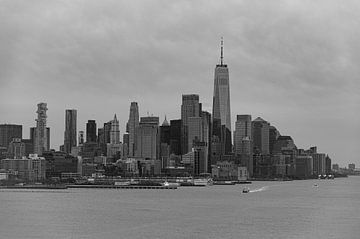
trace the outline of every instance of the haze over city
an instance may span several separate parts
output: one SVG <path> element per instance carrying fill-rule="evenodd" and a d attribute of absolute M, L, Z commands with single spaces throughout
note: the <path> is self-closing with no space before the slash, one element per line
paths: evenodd
<path fill-rule="evenodd" d="M 359 134 L 360 130 L 359 120 L 360 88 L 358 63 L 360 59 L 360 21 L 357 17 L 360 7 L 358 1 L 323 1 L 226 1 L 226 3 L 213 1 L 184 1 L 180 2 L 154 1 L 2 1 L 0 8 L 0 53 L 0 107 L 1 123 L 23 124 L 23 136 L 28 137 L 30 127 L 34 127 L 38 102 L 46 102 L 48 107 L 48 125 L 51 129 L 51 148 L 58 149 L 63 142 L 65 109 L 78 109 L 78 130 L 84 130 L 87 119 L 95 119 L 99 126 L 111 120 L 116 112 L 120 125 L 121 134 L 125 132 L 125 126 L 129 116 L 130 101 L 138 101 L 140 116 L 152 115 L 159 116 L 161 123 L 165 116 L 169 119 L 180 118 L 181 94 L 199 94 L 204 110 L 211 112 L 213 92 L 214 69 L 220 60 L 220 38 L 224 37 L 224 62 L 229 66 L 232 128 L 237 114 L 251 114 L 254 119 L 259 116 L 271 123 L 284 135 L 291 135 L 299 148 L 318 146 L 319 151 L 329 154 L 333 162 L 345 166 L 349 163 L 360 164 Z"/>

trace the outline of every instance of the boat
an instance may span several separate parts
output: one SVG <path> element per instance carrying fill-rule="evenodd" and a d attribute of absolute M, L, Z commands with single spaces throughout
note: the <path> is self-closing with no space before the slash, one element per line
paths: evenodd
<path fill-rule="evenodd" d="M 243 188 L 243 191 L 241 192 L 245 193 L 249 193 L 250 191 L 251 190 L 247 187 Z"/>

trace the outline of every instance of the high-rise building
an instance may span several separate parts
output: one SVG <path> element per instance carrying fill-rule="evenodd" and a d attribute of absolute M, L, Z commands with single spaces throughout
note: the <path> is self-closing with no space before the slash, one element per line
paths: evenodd
<path fill-rule="evenodd" d="M 129 146 L 128 148 L 129 142 L 129 135 L 130 134 L 127 133 L 123 134 L 123 150 L 122 159 L 124 159 L 128 158 L 128 154 Z"/>
<path fill-rule="evenodd" d="M 137 132 L 136 130 L 139 126 L 139 114 L 138 103 L 136 102 L 131 102 L 130 109 L 129 119 L 127 125 L 127 130 L 129 134 L 129 140 L 128 151 L 128 155 L 131 157 L 135 156 L 135 154 L 137 147 L 136 142 L 137 144 Z"/>
<path fill-rule="evenodd" d="M 232 151 L 231 140 L 231 124 L 230 101 L 230 94 L 229 77 L 229 73 L 227 65 L 223 63 L 223 39 L 221 42 L 221 51 L 220 64 L 216 65 L 214 77 L 214 84 L 213 107 L 213 114 L 212 112 L 213 120 L 213 135 L 217 136 L 221 141 L 223 150 L 222 154 L 228 154 Z"/>
<path fill-rule="evenodd" d="M 194 146 L 194 142 L 202 142 L 203 137 L 202 122 L 202 118 L 200 117 L 189 117 L 188 120 L 188 140 L 187 145 L 188 143 L 188 150 L 186 151 L 190 152 Z"/>
<path fill-rule="evenodd" d="M 189 118 L 192 117 L 201 117 L 202 107 L 200 102 L 199 104 L 199 95 L 195 94 L 185 94 L 187 95 L 182 95 L 181 116 L 182 130 L 182 141 L 181 139 L 182 154 L 186 154 L 186 153 L 191 151 L 192 150 L 189 151 L 189 147 L 191 150 L 191 145 L 189 146 L 188 142 L 188 137 L 189 129 L 188 131 Z"/>
<path fill-rule="evenodd" d="M 97 142 L 97 134 L 96 130 L 97 132 L 96 121 L 94 120 L 88 120 L 87 124 L 86 125 L 86 142 Z"/>
<path fill-rule="evenodd" d="M 165 118 L 161 126 L 160 127 L 160 132 L 159 130 L 160 136 L 160 154 L 159 154 L 162 164 L 162 168 L 166 168 L 168 165 L 169 158 L 170 154 L 170 125 L 167 120 L 165 115 Z"/>
<path fill-rule="evenodd" d="M 326 173 L 326 155 L 323 153 L 314 153 L 311 155 L 313 159 L 313 171 L 314 175 L 325 175 Z"/>
<path fill-rule="evenodd" d="M 79 145 L 83 145 L 84 143 L 84 131 L 79 131 L 79 136 L 78 134 L 79 140 Z"/>
<path fill-rule="evenodd" d="M 244 154 L 244 150 L 248 152 L 250 151 L 250 148 L 248 149 L 245 147 L 251 147 L 249 144 L 243 145 L 243 140 L 247 137 L 251 142 L 251 135 L 252 137 L 251 128 L 251 115 L 237 115 L 237 121 L 235 122 L 234 141 L 235 150 L 234 150 L 236 155 L 240 155 Z"/>
<path fill-rule="evenodd" d="M 253 159 L 251 146 L 252 144 L 252 130 L 251 115 L 237 115 L 237 119 L 235 124 L 234 139 L 234 149 L 236 156 L 240 156 L 242 164 L 247 166 L 247 170 L 250 176 L 254 175 L 253 174 Z"/>
<path fill-rule="evenodd" d="M 47 120 L 46 122 L 47 117 L 46 112 L 48 110 L 47 105 L 46 103 L 40 103 L 38 104 L 37 117 L 36 122 L 37 122 L 35 130 L 34 152 L 34 154 L 42 155 L 43 152 L 49 150 L 49 142 L 48 140 L 49 136 L 48 134 L 49 130 L 47 130 L 46 124 Z"/>
<path fill-rule="evenodd" d="M 280 133 L 274 126 L 270 126 L 269 129 L 269 150 L 270 154 L 273 154 L 274 146 L 279 136 L 281 136 Z"/>
<path fill-rule="evenodd" d="M 179 120 L 170 120 L 170 154 L 181 155 L 181 128 L 182 122 L 181 124 L 181 119 L 177 119 Z"/>
<path fill-rule="evenodd" d="M 77 145 L 77 110 L 73 109 L 67 109 L 65 112 L 65 124 L 64 143 L 64 151 L 69 154 L 71 153 L 71 151 L 72 147 L 76 147 Z"/>
<path fill-rule="evenodd" d="M 148 117 L 141 117 L 138 128 L 137 129 L 137 141 L 136 155 L 134 156 L 147 159 L 158 159 L 159 147 L 159 117 L 156 117 L 150 116 Z"/>
<path fill-rule="evenodd" d="M 0 127 L 0 147 L 4 147 L 7 148 L 14 138 L 18 138 L 22 139 L 22 125 L 8 124 L 1 124 Z"/>
<path fill-rule="evenodd" d="M 270 124 L 266 121 L 259 117 L 252 121 L 252 139 L 253 143 L 254 153 L 260 153 L 263 155 L 268 155 L 269 153 L 269 128 Z"/>
<path fill-rule="evenodd" d="M 111 121 L 111 125 L 110 138 L 110 143 L 113 144 L 119 144 L 120 142 L 120 137 L 119 124 L 119 120 L 118 122 L 117 118 L 115 113 L 113 121 Z"/>
<path fill-rule="evenodd" d="M 120 144 L 120 140 L 119 121 L 117 120 L 116 113 L 114 117 L 114 118 L 111 122 L 110 139 L 110 143 L 107 144 L 107 155 L 108 157 L 112 157 L 118 159 L 121 157 L 122 145 Z"/>

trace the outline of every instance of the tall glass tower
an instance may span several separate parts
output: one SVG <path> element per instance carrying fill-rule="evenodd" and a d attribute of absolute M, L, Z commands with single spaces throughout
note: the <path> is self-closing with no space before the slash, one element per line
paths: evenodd
<path fill-rule="evenodd" d="M 134 157 L 136 152 L 137 147 L 136 143 L 137 136 L 137 132 L 136 130 L 139 126 L 139 114 L 138 103 L 136 102 L 131 102 L 130 109 L 129 119 L 127 125 L 127 131 L 129 134 L 129 138 L 128 153 L 130 157 Z"/>
<path fill-rule="evenodd" d="M 223 41 L 221 38 L 221 51 L 220 64 L 216 65 L 214 77 L 214 84 L 213 107 L 213 135 L 218 137 L 218 141 L 220 139 L 222 151 L 221 154 L 227 154 L 231 152 L 231 121 L 230 104 L 229 73 L 227 65 L 223 63 Z"/>
<path fill-rule="evenodd" d="M 77 145 L 77 110 L 73 109 L 67 109 L 65 112 L 65 124 L 64 143 L 64 150 L 65 152 L 70 154 L 71 152 L 72 147 L 76 147 Z"/>
<path fill-rule="evenodd" d="M 49 150 L 48 139 L 49 135 L 47 133 L 46 121 L 47 117 L 46 111 L 48 110 L 47 105 L 46 103 L 39 103 L 37 112 L 36 112 L 38 116 L 36 120 L 37 124 L 35 130 L 35 132 L 34 153 L 39 154 L 37 155 L 42 155 L 43 152 Z"/>

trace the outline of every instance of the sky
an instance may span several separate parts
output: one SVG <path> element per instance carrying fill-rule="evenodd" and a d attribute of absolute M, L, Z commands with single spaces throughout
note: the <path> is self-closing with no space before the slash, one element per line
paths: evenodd
<path fill-rule="evenodd" d="M 290 135 L 299 149 L 318 146 L 318 151 L 329 155 L 334 163 L 344 166 L 354 162 L 360 168 L 360 67 L 360 2 L 356 0 L 339 1 L 329 0 L 276 0 L 178 1 L 156 0 L 138 1 L 104 0 L 100 1 L 86 0 L 49 1 L 45 0 L 0 0 L 0 123 L 23 124 L 23 138 L 29 138 L 29 128 L 35 126 L 37 104 L 45 101 L 48 105 L 48 125 L 51 129 L 51 147 L 57 149 L 63 142 L 65 123 L 65 109 L 78 109 L 77 130 L 85 130 L 86 120 L 95 119 L 100 128 L 117 114 L 120 124 L 121 135 L 125 132 L 125 126 L 129 116 L 130 101 L 138 101 L 140 116 L 154 115 L 160 117 L 160 122 L 167 116 L 168 120 L 180 118 L 182 94 L 199 94 L 204 110 L 212 112 L 214 69 L 220 60 L 220 38 L 224 37 L 224 61 L 229 66 L 232 124 L 234 130 L 236 114 L 251 114 L 253 119 L 260 116 L 276 127 L 282 135 Z"/>

